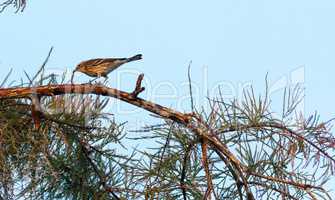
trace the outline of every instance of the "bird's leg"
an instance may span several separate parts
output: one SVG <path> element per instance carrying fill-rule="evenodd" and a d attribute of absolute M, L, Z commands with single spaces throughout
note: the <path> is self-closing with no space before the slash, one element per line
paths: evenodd
<path fill-rule="evenodd" d="M 75 69 L 72 73 L 71 80 L 71 84 L 73 84 L 74 74 L 76 71 Z"/>
<path fill-rule="evenodd" d="M 96 84 L 99 85 L 103 85 L 107 79 L 107 76 L 99 74 L 96 79 L 93 80 L 95 80 L 100 78 L 103 77 L 105 78 L 105 81 L 102 83 L 99 81 L 98 80 Z"/>
<path fill-rule="evenodd" d="M 104 76 L 105 79 L 103 83 L 105 86 L 108 82 L 107 83 L 108 77 L 106 76 Z"/>
<path fill-rule="evenodd" d="M 88 82 L 90 83 L 88 84 L 92 85 L 92 82 L 98 79 L 100 77 L 97 77 L 92 80 Z"/>

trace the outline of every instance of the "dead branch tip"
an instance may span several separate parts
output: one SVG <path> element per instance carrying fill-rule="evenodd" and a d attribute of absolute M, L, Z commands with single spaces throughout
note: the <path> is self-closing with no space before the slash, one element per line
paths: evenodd
<path fill-rule="evenodd" d="M 135 99 L 139 94 L 145 90 L 145 87 L 142 87 L 142 81 L 144 77 L 144 74 L 143 73 L 139 75 L 137 79 L 136 86 L 134 90 L 131 94 Z"/>

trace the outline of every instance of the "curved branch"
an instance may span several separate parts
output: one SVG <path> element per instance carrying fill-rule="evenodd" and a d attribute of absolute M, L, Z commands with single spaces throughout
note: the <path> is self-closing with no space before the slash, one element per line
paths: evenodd
<path fill-rule="evenodd" d="M 140 107 L 148 111 L 158 115 L 164 118 L 170 119 L 179 123 L 187 124 L 191 121 L 192 115 L 183 113 L 167 108 L 146 100 L 139 98 L 135 96 L 131 93 L 126 92 L 100 85 L 82 84 L 78 85 L 78 84 L 64 84 L 60 85 L 50 85 L 34 87 L 8 88 L 0 89 L 0 98 L 29 98 L 31 94 L 36 94 L 42 96 L 51 96 L 69 94 L 93 94 L 112 97 L 126 102 L 135 106 Z"/>

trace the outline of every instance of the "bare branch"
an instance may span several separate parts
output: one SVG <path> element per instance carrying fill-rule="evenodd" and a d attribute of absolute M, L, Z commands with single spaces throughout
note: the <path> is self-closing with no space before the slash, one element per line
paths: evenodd
<path fill-rule="evenodd" d="M 136 86 L 134 90 L 131 94 L 135 99 L 139 94 L 145 90 L 145 88 L 141 86 L 143 78 L 144 78 L 144 74 L 140 74 L 138 77 L 136 84 Z"/>

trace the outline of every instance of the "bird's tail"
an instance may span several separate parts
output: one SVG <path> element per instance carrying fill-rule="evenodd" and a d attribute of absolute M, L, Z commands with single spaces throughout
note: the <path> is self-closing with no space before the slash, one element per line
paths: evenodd
<path fill-rule="evenodd" d="M 142 54 L 138 54 L 132 57 L 128 58 L 127 59 L 128 62 L 139 60 L 143 59 L 142 58 Z"/>

